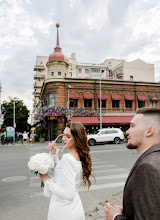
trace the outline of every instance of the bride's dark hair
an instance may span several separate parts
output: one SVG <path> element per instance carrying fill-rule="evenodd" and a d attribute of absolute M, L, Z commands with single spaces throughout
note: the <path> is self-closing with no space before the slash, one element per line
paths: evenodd
<path fill-rule="evenodd" d="M 76 122 L 72 122 L 74 123 L 67 123 L 66 127 L 69 127 L 71 131 L 71 133 L 75 139 L 76 143 L 76 149 L 79 155 L 80 159 L 82 163 L 83 173 L 83 180 L 86 186 L 87 183 L 88 185 L 88 190 L 91 184 L 90 177 L 91 176 L 95 177 L 91 174 L 92 172 L 92 163 L 90 154 L 90 150 L 87 139 L 87 134 L 84 126 L 83 125 L 83 124 Z"/>

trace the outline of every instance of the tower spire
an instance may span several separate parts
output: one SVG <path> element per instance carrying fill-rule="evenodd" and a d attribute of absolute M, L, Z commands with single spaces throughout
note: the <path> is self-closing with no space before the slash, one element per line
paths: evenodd
<path fill-rule="evenodd" d="M 59 34 L 58 29 L 60 25 L 59 24 L 59 23 L 56 24 L 57 30 L 57 43 L 56 47 L 60 47 L 59 44 Z"/>

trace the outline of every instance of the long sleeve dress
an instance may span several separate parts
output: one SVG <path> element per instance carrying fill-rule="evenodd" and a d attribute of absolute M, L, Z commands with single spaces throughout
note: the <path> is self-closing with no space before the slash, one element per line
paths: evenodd
<path fill-rule="evenodd" d="M 53 178 L 50 179 L 45 181 L 44 194 L 45 196 L 50 197 L 50 202 L 48 214 L 48 220 L 85 220 L 85 216 L 81 200 L 78 193 L 78 189 L 82 182 L 82 165 L 81 161 L 77 161 L 71 154 L 68 153 L 63 155 L 60 161 L 59 160 L 57 156 L 57 155 L 52 157 L 56 163 L 54 170 Z"/>

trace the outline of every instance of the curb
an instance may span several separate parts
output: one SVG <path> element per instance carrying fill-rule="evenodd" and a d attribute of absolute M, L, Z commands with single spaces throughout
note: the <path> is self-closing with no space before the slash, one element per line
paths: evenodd
<path fill-rule="evenodd" d="M 99 203 L 95 209 L 94 211 L 87 213 L 86 214 L 86 220 L 106 220 L 106 218 L 104 212 L 104 207 L 107 202 L 108 202 L 118 205 L 122 206 L 123 191 L 120 191 L 120 192 L 114 195 L 112 195 L 112 197 L 108 200 L 107 200 L 104 202 Z"/>

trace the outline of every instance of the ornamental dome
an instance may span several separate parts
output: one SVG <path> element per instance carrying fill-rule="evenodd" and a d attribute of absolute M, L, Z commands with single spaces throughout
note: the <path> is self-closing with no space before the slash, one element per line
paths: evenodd
<path fill-rule="evenodd" d="M 59 45 L 59 34 L 58 29 L 60 25 L 58 24 L 56 24 L 57 30 L 57 44 L 55 49 L 54 47 L 54 51 L 49 57 L 49 58 L 48 62 L 52 62 L 57 61 L 64 62 L 68 64 L 68 60 L 67 57 L 62 54 L 62 50 Z"/>

